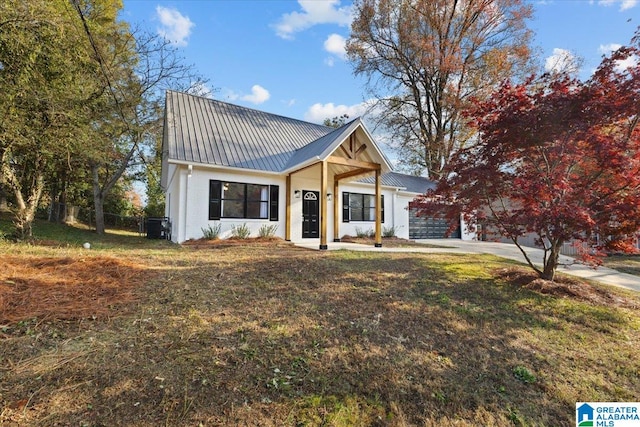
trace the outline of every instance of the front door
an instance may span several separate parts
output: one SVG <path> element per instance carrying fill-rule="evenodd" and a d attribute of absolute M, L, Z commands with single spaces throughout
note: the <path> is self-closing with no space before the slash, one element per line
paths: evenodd
<path fill-rule="evenodd" d="M 302 192 L 303 200 L 303 206 L 302 210 L 303 218 L 303 223 L 302 238 L 319 238 L 319 192 L 303 190 Z"/>

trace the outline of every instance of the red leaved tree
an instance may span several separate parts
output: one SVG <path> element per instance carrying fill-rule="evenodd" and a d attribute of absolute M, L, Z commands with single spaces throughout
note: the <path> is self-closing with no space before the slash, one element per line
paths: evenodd
<path fill-rule="evenodd" d="M 553 280 L 562 246 L 566 242 L 586 242 L 591 250 L 584 253 L 583 260 L 595 264 L 604 249 L 628 252 L 633 250 L 632 240 L 640 228 L 640 51 L 640 28 L 629 46 L 621 48 L 605 59 L 589 81 L 583 82 L 559 75 L 532 78 L 521 84 L 505 84 L 487 102 L 479 102 L 468 113 L 479 134 L 476 145 L 458 152 L 448 166 L 448 171 L 435 190 L 417 199 L 423 215 L 446 214 L 454 221 L 462 212 L 468 224 L 480 224 L 510 239 L 518 246 L 529 265 L 544 279 Z M 544 264 L 541 269 L 531 261 L 521 243 L 521 237 L 533 233 L 536 237 L 536 243 L 544 248 Z"/>

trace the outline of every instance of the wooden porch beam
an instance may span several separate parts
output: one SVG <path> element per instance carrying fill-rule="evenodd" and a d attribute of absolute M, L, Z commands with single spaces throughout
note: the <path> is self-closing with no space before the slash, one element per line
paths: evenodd
<path fill-rule="evenodd" d="M 371 171 L 378 170 L 381 168 L 381 164 L 355 160 L 353 159 L 349 159 L 337 156 L 330 156 L 326 159 L 328 163 L 336 164 L 346 166 L 357 167 L 363 169 L 368 169 Z"/>
<path fill-rule="evenodd" d="M 382 220 L 381 216 L 382 212 L 381 199 L 381 181 L 380 177 L 381 171 L 378 169 L 375 174 L 375 232 L 375 247 L 382 247 L 382 239 L 381 226 Z"/>
<path fill-rule="evenodd" d="M 291 241 L 291 174 L 288 174 L 286 178 L 285 192 L 286 194 L 286 204 L 285 225 L 285 241 Z"/>
<path fill-rule="evenodd" d="M 333 242 L 340 242 L 339 229 L 339 200 L 338 196 L 339 188 L 339 181 L 334 179 L 333 194 L 333 222 L 334 234 L 333 232 L 334 237 Z"/>
<path fill-rule="evenodd" d="M 335 175 L 334 177 L 334 181 L 338 181 L 344 179 L 354 177 L 359 175 L 368 174 L 374 171 L 367 169 L 357 169 L 355 170 L 349 171 L 344 173 Z"/>
<path fill-rule="evenodd" d="M 319 249 L 324 250 L 328 249 L 327 242 L 327 222 L 328 204 L 327 197 L 328 165 L 327 161 L 322 161 L 321 166 L 321 178 L 320 205 L 321 209 L 320 228 L 320 245 Z"/>

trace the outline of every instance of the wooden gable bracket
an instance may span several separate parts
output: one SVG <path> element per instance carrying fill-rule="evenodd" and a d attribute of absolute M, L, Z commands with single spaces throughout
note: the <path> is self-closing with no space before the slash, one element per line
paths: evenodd
<path fill-rule="evenodd" d="M 357 141 L 354 134 L 349 136 L 349 144 L 346 149 L 344 145 L 340 145 L 340 147 L 348 159 L 356 160 L 359 154 L 366 150 L 367 146 L 366 144 L 362 144 L 361 146 L 356 149 Z"/>

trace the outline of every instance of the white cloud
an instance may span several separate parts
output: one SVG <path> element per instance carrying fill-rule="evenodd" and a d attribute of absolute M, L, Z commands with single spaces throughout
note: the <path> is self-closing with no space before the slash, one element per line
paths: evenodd
<path fill-rule="evenodd" d="M 259 85 L 254 85 L 251 89 L 251 94 L 240 94 L 228 88 L 224 88 L 222 91 L 224 92 L 223 98 L 229 101 L 237 101 L 239 100 L 249 102 L 255 104 L 260 104 L 266 102 L 271 96 L 268 90 L 264 88 Z"/>
<path fill-rule="evenodd" d="M 240 98 L 241 100 L 253 103 L 254 104 L 261 104 L 267 101 L 270 97 L 270 92 L 259 85 L 254 85 L 251 89 L 252 93 L 249 95 L 245 95 Z"/>
<path fill-rule="evenodd" d="M 634 7 L 638 4 L 638 0 L 599 0 L 597 4 L 604 6 L 611 6 L 615 4 L 620 3 L 620 11 L 624 11 L 630 9 Z"/>
<path fill-rule="evenodd" d="M 575 74 L 579 72 L 579 64 L 580 60 L 571 52 L 567 50 L 559 48 L 554 48 L 552 55 L 546 58 L 545 65 L 545 70 L 548 72 L 567 72 L 571 74 Z"/>
<path fill-rule="evenodd" d="M 346 39 L 339 35 L 334 33 L 327 38 L 324 43 L 324 49 L 328 52 L 342 59 L 346 59 L 346 49 L 345 47 L 346 43 Z"/>
<path fill-rule="evenodd" d="M 324 63 L 328 66 L 332 68 L 335 64 L 336 57 L 343 61 L 347 59 L 346 46 L 346 39 L 342 36 L 334 33 L 328 36 L 323 45 L 325 51 L 331 54 L 332 56 L 325 58 Z"/>
<path fill-rule="evenodd" d="M 623 72 L 630 68 L 637 67 L 640 63 L 640 58 L 637 56 L 633 55 L 624 60 L 618 61 L 616 63 L 616 70 L 620 72 Z"/>
<path fill-rule="evenodd" d="M 284 39 L 293 39 L 295 33 L 299 32 L 319 24 L 337 24 L 343 26 L 347 26 L 351 24 L 352 18 L 352 9 L 350 6 L 340 7 L 340 0 L 326 0 L 322 1 L 314 0 L 297 0 L 302 10 L 284 14 L 277 23 L 273 25 L 277 35 Z"/>
<path fill-rule="evenodd" d="M 178 46 L 187 46 L 187 40 L 191 33 L 191 30 L 195 25 L 188 16 L 182 15 L 178 10 L 157 6 L 156 8 L 156 12 L 161 25 L 157 30 L 161 36 Z"/>
<path fill-rule="evenodd" d="M 350 120 L 363 115 L 367 112 L 368 107 L 366 103 L 355 104 L 351 106 L 343 105 L 335 105 L 332 103 L 323 104 L 317 103 L 310 107 L 304 115 L 304 119 L 309 122 L 318 123 L 323 123 L 325 119 L 329 119 L 346 114 L 349 116 Z"/>
<path fill-rule="evenodd" d="M 614 43 L 604 45 L 600 45 L 598 51 L 602 54 L 607 55 L 614 51 L 615 51 L 621 47 L 622 47 L 622 45 Z"/>
<path fill-rule="evenodd" d="M 623 72 L 629 68 L 637 66 L 639 62 L 639 58 L 635 55 L 629 57 L 622 61 L 617 61 L 616 66 L 616 71 Z M 598 51 L 604 55 L 608 55 L 622 47 L 622 45 L 614 43 L 604 45 L 600 45 Z"/>

